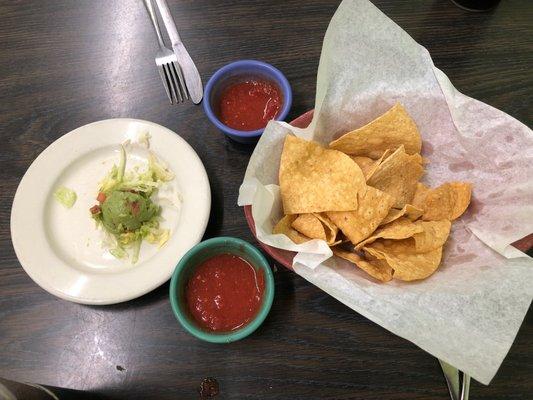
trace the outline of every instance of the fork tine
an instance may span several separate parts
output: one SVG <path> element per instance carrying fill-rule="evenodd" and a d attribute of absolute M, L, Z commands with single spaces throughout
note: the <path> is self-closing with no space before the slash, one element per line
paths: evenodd
<path fill-rule="evenodd" d="M 169 83 L 168 81 L 165 73 L 162 66 L 158 65 L 157 64 L 157 69 L 161 78 L 166 93 L 168 97 L 171 104 L 173 104 L 173 100 L 171 94 L 169 90 Z"/>
<path fill-rule="evenodd" d="M 168 80 L 170 89 L 172 96 L 176 103 L 176 104 L 181 101 L 180 100 L 176 92 L 176 89 L 175 84 L 173 80 L 171 72 L 168 64 L 163 64 L 163 68 L 165 72 L 165 74 Z"/>
<path fill-rule="evenodd" d="M 188 90 L 182 73 L 181 66 L 176 62 L 172 62 L 172 64 L 177 74 L 182 93 L 183 93 L 185 98 L 188 100 L 189 98 Z"/>
<path fill-rule="evenodd" d="M 176 100 L 176 102 L 183 102 L 183 98 L 180 87 L 178 81 L 178 77 L 176 76 L 176 72 L 173 65 L 173 62 L 170 62 L 166 64 L 173 82 L 174 88 L 177 95 Z"/>

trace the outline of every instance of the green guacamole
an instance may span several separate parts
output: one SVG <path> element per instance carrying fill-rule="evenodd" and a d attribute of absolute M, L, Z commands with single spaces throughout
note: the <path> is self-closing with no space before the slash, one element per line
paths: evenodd
<path fill-rule="evenodd" d="M 143 195 L 137 193 L 118 191 L 114 190 L 109 194 L 101 206 L 101 220 L 106 229 L 113 233 L 118 234 L 134 231 L 140 228 L 143 223 L 148 221 L 159 214 L 161 208 Z"/>

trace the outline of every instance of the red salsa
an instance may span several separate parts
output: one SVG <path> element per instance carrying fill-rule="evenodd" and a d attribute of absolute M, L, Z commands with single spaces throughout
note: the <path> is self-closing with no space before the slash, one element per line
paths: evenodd
<path fill-rule="evenodd" d="M 252 320 L 260 309 L 265 285 L 263 271 L 257 270 L 245 260 L 237 256 L 229 254 L 220 254 L 205 261 L 196 268 L 186 287 L 185 293 L 189 312 L 202 328 L 209 331 L 224 332 L 235 330 L 244 326 Z"/>
<path fill-rule="evenodd" d="M 244 81 L 234 83 L 223 89 L 220 96 L 219 113 L 219 118 L 224 125 L 237 130 L 248 131 L 260 129 L 265 127 L 269 121 L 275 118 L 278 114 L 282 106 L 282 96 L 280 88 L 273 82 L 258 78 L 250 78 Z"/>

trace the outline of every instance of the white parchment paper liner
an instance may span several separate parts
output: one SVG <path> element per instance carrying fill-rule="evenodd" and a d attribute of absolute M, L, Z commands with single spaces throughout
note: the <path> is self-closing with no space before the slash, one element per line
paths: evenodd
<path fill-rule="evenodd" d="M 434 67 L 429 52 L 367 0 L 344 0 L 332 19 L 324 39 L 318 74 L 314 118 L 308 129 L 297 129 L 280 122 L 270 122 L 251 157 L 240 191 L 238 205 L 251 205 L 259 240 L 271 246 L 298 252 L 293 265 L 296 272 L 346 305 L 392 332 L 414 343 L 431 354 L 453 365 L 486 385 L 491 381 L 508 351 L 528 309 L 533 295 L 533 260 L 509 244 L 533 232 L 533 134 L 529 128 L 503 112 L 458 92 L 443 73 Z M 416 121 L 423 138 L 422 154 L 430 160 L 423 182 L 433 187 L 447 181 L 460 180 L 472 182 L 474 186 L 473 202 L 461 220 L 455 221 L 451 237 L 446 245 L 442 265 L 430 279 L 413 283 L 395 282 L 379 284 L 348 263 L 335 257 L 325 243 L 317 240 L 296 246 L 285 235 L 271 235 L 272 228 L 282 215 L 278 183 L 279 163 L 284 137 L 292 134 L 325 144 L 346 132 L 363 125 L 386 111 L 397 101 L 401 102 Z"/>

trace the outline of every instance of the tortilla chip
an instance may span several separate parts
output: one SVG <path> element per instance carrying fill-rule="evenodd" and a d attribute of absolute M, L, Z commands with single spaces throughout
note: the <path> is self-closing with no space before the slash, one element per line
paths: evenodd
<path fill-rule="evenodd" d="M 411 203 L 417 188 L 417 183 L 424 171 L 423 167 L 417 162 L 416 158 L 407 154 L 402 144 L 395 152 L 384 160 L 378 167 L 367 183 L 371 186 L 387 193 L 395 198 L 394 208 L 401 208 L 406 204 Z"/>
<path fill-rule="evenodd" d="M 418 182 L 416 188 L 415 193 L 411 202 L 413 206 L 423 211 L 424 211 L 425 207 L 425 200 L 426 196 L 430 189 L 422 183 Z"/>
<path fill-rule="evenodd" d="M 357 196 L 359 192 L 363 191 L 366 185 L 364 175 L 356 163 L 347 155 L 337 151 L 324 149 L 317 143 L 288 135 L 285 140 L 283 151 L 281 157 L 279 176 L 281 195 L 285 214 L 302 214 L 327 211 L 349 211 L 357 208 Z"/>
<path fill-rule="evenodd" d="M 415 161 L 421 165 L 424 165 L 428 163 L 427 159 L 423 157 L 418 153 L 414 154 L 411 154 L 411 158 Z"/>
<path fill-rule="evenodd" d="M 312 214 L 299 214 L 296 219 L 292 222 L 291 227 L 295 229 L 302 234 L 312 239 L 326 240 L 326 234 L 323 226 L 321 222 Z"/>
<path fill-rule="evenodd" d="M 322 222 L 326 235 L 326 242 L 331 246 L 340 243 L 341 240 L 336 240 L 338 235 L 339 229 L 327 216 L 325 213 L 313 214 Z"/>
<path fill-rule="evenodd" d="M 414 234 L 412 237 L 415 243 L 415 248 L 417 252 L 425 252 L 433 250 L 444 245 L 449 236 L 451 228 L 451 221 L 447 220 L 440 220 L 438 221 L 416 221 L 415 223 L 423 228 L 422 232 Z"/>
<path fill-rule="evenodd" d="M 375 159 L 380 157 L 386 149 L 390 149 L 395 150 L 402 145 L 404 146 L 407 154 L 413 154 L 420 153 L 421 149 L 421 136 L 415 123 L 404 108 L 400 103 L 397 103 L 384 114 L 362 127 L 351 132 L 347 133 L 329 144 L 330 148 L 352 155 L 369 157 Z"/>
<path fill-rule="evenodd" d="M 425 278 L 433 273 L 439 266 L 443 247 L 450 233 L 451 225 L 450 220 L 430 221 L 424 221 L 420 220 L 415 222 L 401 222 L 397 221 L 382 229 L 376 236 L 381 236 L 372 243 L 367 242 L 363 248 L 365 253 L 386 261 L 394 270 L 393 278 L 404 280 L 413 280 Z M 394 231 L 391 227 L 398 224 L 403 225 L 405 235 L 412 233 L 414 228 L 408 231 L 407 224 L 421 228 L 422 230 L 413 234 L 409 237 L 398 240 L 392 239 L 401 239 L 401 230 Z"/>
<path fill-rule="evenodd" d="M 473 185 L 468 182 L 450 182 L 449 184 L 452 188 L 454 192 L 455 196 L 455 201 L 451 217 L 452 221 L 458 218 L 465 212 L 469 205 L 471 200 L 472 190 Z"/>
<path fill-rule="evenodd" d="M 413 204 L 424 210 L 424 214 L 422 215 L 422 219 L 428 221 L 440 220 L 444 219 L 453 220 L 461 216 L 469 205 L 471 198 L 472 184 L 463 182 L 448 182 L 434 189 L 429 189 L 425 187 L 419 186 L 413 199 Z"/>
<path fill-rule="evenodd" d="M 407 281 L 417 280 L 426 278 L 435 272 L 440 263 L 442 255 L 442 246 L 429 252 L 421 253 L 394 251 L 390 248 L 385 251 L 377 248 L 369 247 L 364 247 L 365 253 L 385 261 L 394 270 L 393 277 L 400 280 Z M 381 243 L 375 242 L 371 246 Z"/>
<path fill-rule="evenodd" d="M 291 225 L 297 217 L 296 215 L 286 215 L 277 223 L 273 229 L 273 234 L 283 234 L 287 236 L 292 241 L 296 244 L 300 244 L 312 240 L 308 237 L 307 237 L 291 227 Z"/>
<path fill-rule="evenodd" d="M 405 217 L 410 220 L 414 221 L 421 217 L 423 213 L 423 210 L 407 203 L 402 209 L 391 209 L 388 214 L 385 218 L 380 224 L 380 226 L 387 224 L 401 217 Z"/>
<path fill-rule="evenodd" d="M 338 229 L 325 215 L 317 214 L 301 214 L 296 217 L 296 219 L 292 222 L 291 227 L 295 229 L 303 235 L 312 239 L 318 239 L 326 241 L 330 245 L 337 244 L 335 240 L 337 235 Z"/>
<path fill-rule="evenodd" d="M 388 148 L 381 156 L 379 159 L 375 160 L 367 157 L 357 156 L 351 156 L 352 160 L 354 160 L 362 170 L 364 175 L 367 182 L 370 179 L 384 159 L 388 157 L 393 152 Z"/>
<path fill-rule="evenodd" d="M 385 217 L 392 206 L 394 199 L 386 193 L 368 186 L 363 194 L 358 194 L 358 206 L 354 211 L 342 212 L 326 212 L 326 214 L 354 245 L 365 239 L 376 229 L 379 224 Z"/>
<path fill-rule="evenodd" d="M 377 230 L 374 234 L 356 247 L 357 250 L 372 243 L 378 239 L 385 248 L 393 247 L 395 251 L 414 252 L 421 253 L 433 250 L 444 245 L 449 235 L 452 223 L 448 220 L 432 221 L 425 221 L 419 220 L 415 222 L 411 222 L 407 220 L 398 220 Z"/>
<path fill-rule="evenodd" d="M 380 164 L 388 157 L 393 154 L 395 150 L 394 151 L 390 149 L 386 149 L 383 153 L 376 161 L 376 166 Z"/>
<path fill-rule="evenodd" d="M 393 272 L 392 268 L 385 262 L 381 260 L 367 261 L 355 253 L 351 252 L 338 248 L 333 248 L 332 250 L 335 255 L 350 262 L 355 264 L 358 267 L 374 278 L 382 282 L 386 282 L 391 280 Z"/>
<path fill-rule="evenodd" d="M 375 231 L 374 234 L 363 241 L 356 246 L 357 251 L 362 248 L 362 247 L 375 241 L 380 238 L 389 239 L 394 239 L 396 240 L 409 238 L 416 234 L 424 231 L 424 227 L 420 224 L 414 223 L 408 219 L 402 217 L 390 223 Z"/>
<path fill-rule="evenodd" d="M 352 160 L 357 163 L 357 164 L 361 169 L 365 177 L 365 179 L 368 179 L 368 175 L 377 167 L 376 162 L 376 160 L 374 160 L 368 157 L 356 156 L 351 156 Z"/>

